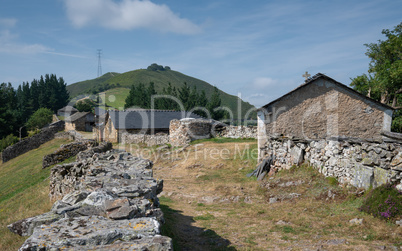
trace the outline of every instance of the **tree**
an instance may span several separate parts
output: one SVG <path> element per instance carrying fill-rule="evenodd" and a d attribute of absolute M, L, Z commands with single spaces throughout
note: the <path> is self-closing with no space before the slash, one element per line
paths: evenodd
<path fill-rule="evenodd" d="M 369 66 L 368 75 L 365 74 L 352 78 L 351 86 L 356 90 L 382 103 L 390 106 L 396 109 L 402 109 L 402 99 L 402 22 L 391 30 L 385 29 L 381 32 L 387 37 L 385 41 L 380 40 L 376 43 L 364 44 L 367 48 L 366 55 L 371 59 Z M 402 113 L 398 111 L 394 113 L 392 125 L 392 130 L 398 132 L 402 132 Z"/>
<path fill-rule="evenodd" d="M 221 105 L 221 101 L 219 91 L 217 87 L 214 87 L 214 91 L 207 105 L 207 109 L 208 109 L 211 115 L 214 120 L 218 120 L 222 119 L 225 115 L 225 112 L 222 110 L 218 109 Z"/>
<path fill-rule="evenodd" d="M 94 107 L 96 106 L 95 102 L 88 98 L 86 98 L 86 99 L 78 101 L 75 105 L 75 108 L 80 112 L 91 112 L 93 108 Z"/>
<path fill-rule="evenodd" d="M 365 75 L 359 76 L 353 79 L 351 85 L 357 90 L 363 93 L 367 93 L 371 97 L 373 92 L 380 96 L 378 97 L 372 97 L 383 103 L 391 106 L 394 108 L 398 109 L 402 108 L 398 101 L 402 92 L 402 23 L 399 23 L 392 31 L 385 29 L 381 32 L 387 37 L 384 41 L 380 40 L 376 43 L 364 44 L 367 48 L 366 55 L 371 59 L 368 71 L 371 74 L 369 78 Z"/>
<path fill-rule="evenodd" d="M 26 125 L 30 130 L 37 129 L 39 129 L 50 123 L 51 123 L 53 114 L 52 110 L 47 108 L 40 108 L 30 117 Z"/>

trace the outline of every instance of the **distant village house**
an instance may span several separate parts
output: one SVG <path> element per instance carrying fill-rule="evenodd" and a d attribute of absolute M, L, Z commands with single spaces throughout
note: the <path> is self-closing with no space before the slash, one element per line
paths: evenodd
<path fill-rule="evenodd" d="M 102 141 L 107 141 L 115 143 L 121 142 L 121 137 L 123 133 L 138 134 L 153 134 L 162 133 L 169 134 L 169 129 L 170 121 L 175 119 L 190 118 L 202 118 L 202 117 L 193 113 L 182 111 L 151 110 L 150 110 L 135 109 L 131 110 L 120 111 L 114 110 L 109 110 L 107 115 L 103 114 L 98 116 L 101 118 L 100 122 L 94 128 L 97 140 Z"/>
<path fill-rule="evenodd" d="M 66 118 L 78 112 L 78 110 L 72 106 L 66 106 L 62 108 L 57 111 L 57 116 L 61 116 L 65 118 Z"/>
<path fill-rule="evenodd" d="M 78 112 L 66 118 L 65 119 L 65 130 L 68 131 L 72 130 L 92 132 L 92 128 L 94 125 L 95 119 L 94 121 L 94 116 L 95 115 L 90 112 Z"/>

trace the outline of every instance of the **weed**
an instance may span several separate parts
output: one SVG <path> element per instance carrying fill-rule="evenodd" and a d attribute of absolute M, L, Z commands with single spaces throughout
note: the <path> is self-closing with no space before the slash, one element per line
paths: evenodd
<path fill-rule="evenodd" d="M 329 185 L 334 186 L 338 186 L 339 184 L 339 183 L 336 177 L 327 177 L 325 178 Z"/>
<path fill-rule="evenodd" d="M 296 234 L 296 231 L 290 226 L 283 226 L 282 230 L 285 234 L 286 233 Z"/>
<path fill-rule="evenodd" d="M 211 214 L 208 213 L 204 215 L 196 216 L 195 215 L 194 220 L 209 220 L 216 219 L 214 218 L 216 217 Z"/>
<path fill-rule="evenodd" d="M 164 204 L 168 203 L 172 203 L 174 202 L 171 198 L 163 196 L 160 196 L 159 198 L 159 202 Z"/>
<path fill-rule="evenodd" d="M 385 184 L 381 186 L 376 188 L 369 191 L 366 196 L 362 206 L 359 209 L 359 210 L 372 215 L 379 218 L 383 219 L 388 220 L 395 218 L 402 215 L 402 194 L 393 185 L 389 184 Z"/>

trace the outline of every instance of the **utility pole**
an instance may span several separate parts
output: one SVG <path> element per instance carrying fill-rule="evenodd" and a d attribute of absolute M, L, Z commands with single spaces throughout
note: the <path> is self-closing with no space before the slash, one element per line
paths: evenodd
<path fill-rule="evenodd" d="M 97 77 L 100 77 L 102 74 L 101 59 L 102 49 L 98 49 L 97 51 L 98 57 L 98 72 L 97 76 L 98 75 Z"/>

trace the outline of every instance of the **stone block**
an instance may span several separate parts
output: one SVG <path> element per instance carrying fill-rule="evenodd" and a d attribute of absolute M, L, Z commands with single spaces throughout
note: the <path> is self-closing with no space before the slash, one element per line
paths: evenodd
<path fill-rule="evenodd" d="M 356 164 L 353 169 L 353 175 L 351 183 L 354 186 L 360 188 L 368 189 L 373 183 L 374 173 L 373 168 L 367 167 L 360 164 Z"/>
<path fill-rule="evenodd" d="M 374 173 L 373 188 L 375 188 L 382 185 L 390 182 L 392 177 L 396 175 L 396 172 L 391 170 L 386 170 L 379 167 L 375 167 L 374 169 Z"/>

